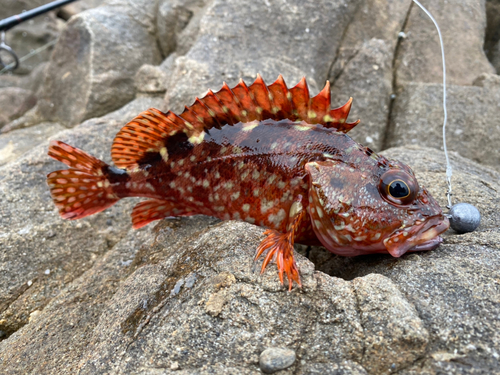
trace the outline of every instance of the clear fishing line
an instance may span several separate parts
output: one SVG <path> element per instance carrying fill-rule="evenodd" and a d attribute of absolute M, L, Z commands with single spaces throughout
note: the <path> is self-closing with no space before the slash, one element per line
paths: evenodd
<path fill-rule="evenodd" d="M 429 11 L 417 0 L 413 0 L 431 20 L 435 26 L 437 30 L 439 38 L 441 50 L 443 77 L 443 107 L 444 117 L 442 130 L 443 140 L 443 145 L 446 161 L 446 177 L 448 186 L 447 197 L 448 203 L 447 208 L 451 210 L 447 215 L 450 220 L 451 227 L 457 232 L 460 233 L 472 232 L 478 227 L 481 217 L 478 209 L 473 205 L 466 203 L 459 203 L 453 206 L 451 201 L 452 189 L 451 183 L 452 169 L 447 150 L 446 133 L 447 116 L 446 97 L 446 70 L 444 48 L 442 36 L 438 23 Z"/>

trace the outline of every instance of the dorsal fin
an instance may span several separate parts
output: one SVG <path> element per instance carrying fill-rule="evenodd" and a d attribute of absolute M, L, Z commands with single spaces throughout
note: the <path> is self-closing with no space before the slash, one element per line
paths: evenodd
<path fill-rule="evenodd" d="M 194 103 L 178 115 L 170 111 L 164 113 L 156 109 L 150 109 L 140 114 L 121 129 L 115 138 L 111 151 L 112 159 L 117 167 L 130 169 L 137 168 L 140 162 L 145 160 L 147 153 L 160 153 L 164 160 L 168 159 L 168 152 L 165 147 L 167 139 L 179 132 L 184 132 L 193 144 L 201 143 L 206 131 L 212 128 L 220 128 L 226 124 L 233 125 L 239 122 L 261 121 L 265 119 L 303 121 L 313 124 L 321 124 L 328 128 L 346 133 L 360 122 L 346 123 L 352 101 L 352 97 L 344 106 L 330 110 L 330 85 L 328 81 L 323 89 L 317 96 L 310 98 L 306 79 L 302 78 L 295 87 L 288 89 L 281 74 L 273 84 L 267 86 L 259 74 L 252 86 L 248 86 L 241 80 L 232 90 L 225 82 L 219 91 L 215 93 L 210 90 L 202 99 L 196 98 Z"/>

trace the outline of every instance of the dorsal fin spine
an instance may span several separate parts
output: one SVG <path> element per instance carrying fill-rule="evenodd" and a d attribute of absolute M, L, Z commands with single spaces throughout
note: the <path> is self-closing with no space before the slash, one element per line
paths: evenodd
<path fill-rule="evenodd" d="M 303 121 L 313 124 L 318 124 L 346 133 L 360 121 L 350 123 L 346 122 L 352 103 L 352 98 L 340 108 L 330 109 L 330 86 L 328 81 L 318 95 L 311 98 L 306 80 L 304 76 L 294 88 L 289 89 L 280 74 L 272 85 L 267 86 L 261 76 L 257 75 L 256 79 L 250 87 L 242 80 L 231 89 L 225 82 L 217 93 L 210 90 L 202 99 L 197 98 L 192 105 L 186 107 L 180 116 L 170 111 L 164 113 L 156 109 L 151 109 L 140 114 L 121 129 L 116 136 L 112 148 L 112 159 L 119 168 L 137 168 L 147 152 L 159 152 L 164 159 L 169 155 L 165 147 L 167 138 L 181 131 L 187 134 L 189 141 L 195 144 L 202 142 L 207 130 L 214 127 L 219 129 L 226 124 L 233 125 L 240 121 L 244 122 L 259 121 L 265 119 Z"/>

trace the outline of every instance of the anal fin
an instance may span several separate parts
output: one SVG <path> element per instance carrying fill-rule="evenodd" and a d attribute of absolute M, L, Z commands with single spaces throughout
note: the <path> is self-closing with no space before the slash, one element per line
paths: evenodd
<path fill-rule="evenodd" d="M 180 208 L 174 202 L 163 200 L 152 199 L 138 203 L 134 208 L 131 215 L 132 219 L 133 228 L 138 229 L 148 224 L 153 221 L 162 219 L 167 217 L 186 216 L 191 216 L 196 214 L 188 208 Z"/>

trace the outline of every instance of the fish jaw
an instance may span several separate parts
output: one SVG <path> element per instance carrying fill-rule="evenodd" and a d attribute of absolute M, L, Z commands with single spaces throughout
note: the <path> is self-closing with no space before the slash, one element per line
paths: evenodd
<path fill-rule="evenodd" d="M 439 235 L 447 230 L 450 225 L 448 218 L 443 215 L 438 215 L 429 218 L 423 222 L 404 229 L 395 231 L 392 235 L 384 240 L 384 245 L 387 251 L 394 257 L 399 257 L 409 251 L 425 251 L 435 249 L 443 240 Z"/>

